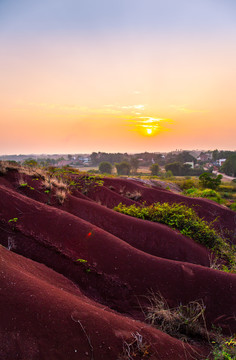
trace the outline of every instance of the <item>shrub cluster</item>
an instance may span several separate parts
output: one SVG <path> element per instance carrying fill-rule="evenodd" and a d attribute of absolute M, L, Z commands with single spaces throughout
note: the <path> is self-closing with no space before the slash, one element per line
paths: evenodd
<path fill-rule="evenodd" d="M 209 248 L 219 247 L 220 243 L 220 237 L 210 225 L 205 221 L 200 218 L 193 209 L 185 205 L 176 203 L 172 204 L 166 203 L 156 203 L 149 206 L 138 206 L 138 207 L 134 205 L 128 206 L 121 204 L 114 208 L 116 211 L 135 217 L 160 223 L 165 224 L 171 227 L 171 228 L 179 230 L 182 234 L 187 236 L 193 239 Z"/>
<path fill-rule="evenodd" d="M 118 212 L 142 219 L 164 224 L 172 228 L 180 231 L 180 233 L 191 238 L 197 242 L 205 246 L 215 252 L 220 257 L 228 262 L 230 267 L 228 270 L 233 272 L 235 267 L 235 256 L 234 249 L 216 232 L 211 223 L 209 223 L 198 216 L 194 209 L 180 203 L 168 204 L 170 203 L 155 203 L 149 206 L 137 206 L 135 205 L 127 206 L 120 203 L 114 210 Z"/>
<path fill-rule="evenodd" d="M 200 197 L 207 198 L 216 202 L 220 204 L 224 203 L 219 193 L 214 190 L 210 189 L 207 189 L 201 190 L 194 187 L 191 188 L 184 191 L 184 194 L 191 197 Z"/>

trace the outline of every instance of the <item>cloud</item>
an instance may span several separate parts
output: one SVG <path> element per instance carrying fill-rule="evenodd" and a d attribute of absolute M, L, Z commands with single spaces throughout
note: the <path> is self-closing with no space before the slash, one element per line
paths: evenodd
<path fill-rule="evenodd" d="M 128 121 L 132 123 L 131 127 L 133 131 L 136 131 L 145 134 L 148 132 L 148 134 L 156 135 L 161 132 L 163 131 L 167 131 L 168 129 L 162 125 L 165 122 L 172 122 L 172 120 L 170 119 L 162 118 L 146 117 L 140 116 L 142 117 L 137 117 L 130 120 Z"/>
<path fill-rule="evenodd" d="M 131 109 L 139 110 L 143 110 L 145 109 L 145 105 L 141 104 L 136 104 L 138 105 L 133 105 L 121 106 L 122 109 L 129 109 L 133 110 Z"/>

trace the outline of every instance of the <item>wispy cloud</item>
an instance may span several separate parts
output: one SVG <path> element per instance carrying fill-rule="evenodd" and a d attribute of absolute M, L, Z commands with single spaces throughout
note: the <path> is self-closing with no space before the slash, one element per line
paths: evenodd
<path fill-rule="evenodd" d="M 165 120 L 161 118 L 145 117 L 138 117 L 140 118 L 136 120 L 136 126 L 139 126 L 149 128 L 157 129 L 159 126 L 161 121 Z"/>
<path fill-rule="evenodd" d="M 141 104 L 136 104 L 138 105 L 131 105 L 121 106 L 122 109 L 129 109 L 133 110 L 131 109 L 139 110 L 143 110 L 145 109 L 145 105 Z"/>
<path fill-rule="evenodd" d="M 165 122 L 172 122 L 172 120 L 170 119 L 163 118 L 145 117 L 141 116 L 141 117 L 134 118 L 128 121 L 132 123 L 132 130 L 135 131 L 140 131 L 146 134 L 147 133 L 152 135 L 156 135 L 157 134 L 161 131 L 166 131 L 168 130 L 165 126 L 161 125 Z"/>

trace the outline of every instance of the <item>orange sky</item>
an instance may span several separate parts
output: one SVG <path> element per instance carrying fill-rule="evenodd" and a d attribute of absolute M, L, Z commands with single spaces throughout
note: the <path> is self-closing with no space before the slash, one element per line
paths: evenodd
<path fill-rule="evenodd" d="M 188 22 L 185 29 L 179 29 L 176 23 L 170 30 L 163 23 L 160 28 L 142 29 L 136 21 L 132 28 L 127 28 L 127 24 L 117 22 L 117 28 L 113 28 L 109 22 L 108 29 L 101 29 L 100 23 L 92 29 L 59 29 L 34 29 L 32 24 L 28 24 L 27 32 L 23 27 L 23 20 L 18 26 L 21 31 L 10 32 L 8 25 L 15 19 L 11 11 L 7 12 L 4 30 L 0 37 L 1 53 L 0 61 L 1 77 L 0 119 L 1 133 L 0 154 L 25 153 L 85 153 L 95 151 L 117 152 L 166 151 L 178 149 L 235 149 L 236 119 L 236 49 L 235 42 L 236 26 L 230 23 L 230 8 L 225 10 L 225 26 L 218 29 L 216 25 L 202 32 Z M 33 8 L 27 3 L 28 13 L 32 15 Z M 142 17 L 141 7 L 136 15 Z M 154 8 L 156 3 L 150 2 Z"/>

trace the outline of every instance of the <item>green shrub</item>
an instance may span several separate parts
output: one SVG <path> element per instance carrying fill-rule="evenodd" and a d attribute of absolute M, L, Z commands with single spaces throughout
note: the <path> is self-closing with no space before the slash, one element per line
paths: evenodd
<path fill-rule="evenodd" d="M 159 164 L 155 163 L 150 166 L 151 175 L 153 176 L 157 176 L 159 172 L 160 166 L 159 168 Z"/>
<path fill-rule="evenodd" d="M 174 180 L 174 177 L 172 171 L 169 170 L 165 172 L 159 172 L 158 174 L 161 179 L 169 179 L 173 178 Z"/>
<path fill-rule="evenodd" d="M 229 192 L 224 192 L 221 194 L 222 198 L 228 199 L 232 197 L 231 196 Z"/>
<path fill-rule="evenodd" d="M 229 185 L 223 184 L 219 186 L 219 191 L 232 192 L 236 191 L 236 187 L 232 185 Z"/>
<path fill-rule="evenodd" d="M 206 189 L 202 190 L 194 188 L 191 188 L 184 191 L 185 196 L 186 195 L 192 197 L 201 197 L 209 199 L 218 203 L 221 204 L 223 203 L 223 201 L 219 193 L 214 190 L 210 189 Z"/>
<path fill-rule="evenodd" d="M 176 203 L 172 204 L 166 203 L 155 203 L 149 206 L 134 206 L 136 205 L 127 206 L 120 203 L 120 204 L 113 209 L 116 211 L 131 216 L 146 220 L 147 220 L 164 224 L 172 228 L 180 231 L 180 233 L 211 249 L 220 257 L 228 262 L 229 266 L 229 271 L 234 271 L 235 265 L 235 253 L 233 248 L 222 238 L 220 236 L 213 227 L 212 224 L 200 218 L 193 209 L 182 204 Z"/>
<path fill-rule="evenodd" d="M 199 188 L 199 183 L 198 179 L 189 177 L 185 177 L 184 179 L 179 178 L 175 180 L 174 181 L 175 184 L 179 186 L 182 190 L 187 190 L 193 188 Z"/>
<path fill-rule="evenodd" d="M 215 176 L 214 174 L 205 172 L 199 176 L 199 181 L 200 185 L 204 188 L 207 188 L 215 190 L 219 187 L 221 183 L 222 175 Z"/>
<path fill-rule="evenodd" d="M 228 339 L 224 339 L 222 336 L 220 339 L 220 341 L 217 341 L 213 342 L 214 347 L 212 353 L 212 359 L 215 360 L 235 360 L 236 358 L 236 340 L 235 336 L 232 336 L 232 337 Z"/>
<path fill-rule="evenodd" d="M 236 202 L 235 202 L 231 204 L 230 207 L 231 210 L 236 211 Z"/>
<path fill-rule="evenodd" d="M 191 179 L 187 179 L 183 180 L 183 181 L 181 185 L 181 189 L 186 190 L 184 189 L 189 189 L 195 186 L 195 181 Z"/>
<path fill-rule="evenodd" d="M 129 162 L 125 161 L 124 161 L 120 163 L 115 163 L 115 165 L 117 172 L 118 175 L 129 175 L 131 170 L 131 166 Z"/>
<path fill-rule="evenodd" d="M 221 242 L 221 240 L 219 236 L 211 226 L 210 224 L 200 218 L 193 209 L 182 204 L 155 203 L 155 204 L 148 206 L 141 207 L 133 205 L 129 206 L 121 204 L 114 208 L 114 210 L 125 214 L 146 220 L 162 223 L 167 225 L 174 229 L 178 230 L 183 234 L 210 248 L 219 247 Z"/>
<path fill-rule="evenodd" d="M 99 171 L 100 173 L 104 173 L 111 174 L 112 170 L 112 164 L 109 162 L 103 161 L 105 162 L 101 162 L 99 165 Z"/>

